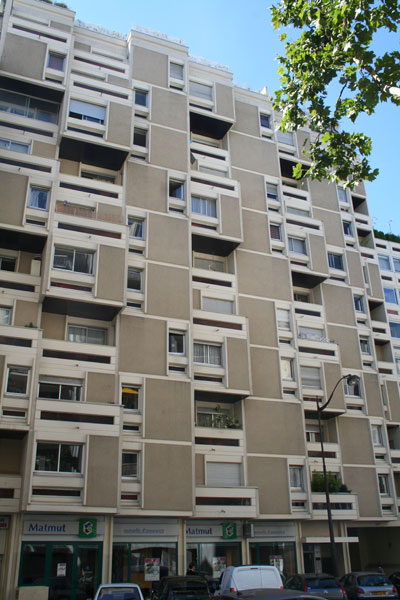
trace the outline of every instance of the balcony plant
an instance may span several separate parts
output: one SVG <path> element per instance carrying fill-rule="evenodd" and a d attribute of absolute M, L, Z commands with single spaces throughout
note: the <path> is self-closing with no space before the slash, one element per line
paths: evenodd
<path fill-rule="evenodd" d="M 329 493 L 350 493 L 350 491 L 347 486 L 347 485 L 342 482 L 341 477 L 335 473 L 329 472 L 327 474 L 328 485 Z M 325 490 L 323 473 L 317 472 L 313 472 L 312 477 L 311 484 L 311 488 L 312 492 L 323 493 Z"/>
<path fill-rule="evenodd" d="M 220 405 L 215 406 L 215 413 L 213 417 L 213 421 L 214 427 L 219 428 L 223 428 L 236 429 L 240 428 L 240 424 L 238 420 L 233 416 L 225 413 L 221 411 Z"/>

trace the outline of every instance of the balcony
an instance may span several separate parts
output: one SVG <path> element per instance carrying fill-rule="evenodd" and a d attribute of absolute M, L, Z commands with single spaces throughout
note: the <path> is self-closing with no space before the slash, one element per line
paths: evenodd
<path fill-rule="evenodd" d="M 194 310 L 193 313 L 194 335 L 196 332 L 206 331 L 210 328 L 227 329 L 229 334 L 232 335 L 234 331 L 240 332 L 247 337 L 247 319 L 238 315 L 219 313 L 221 312 L 211 312 L 203 310 Z M 208 328 L 203 330 L 203 327 Z"/>
<path fill-rule="evenodd" d="M 102 371 L 109 371 L 114 372 L 116 363 L 117 352 L 117 348 L 113 346 L 72 342 L 61 340 L 42 339 L 42 354 L 41 365 L 45 365 L 58 368 L 64 365 L 67 367 L 76 366 L 83 368 L 88 368 L 88 364 L 94 366 L 101 366 Z"/>
<path fill-rule="evenodd" d="M 195 489 L 196 498 L 195 517 L 211 518 L 217 516 L 227 518 L 257 518 L 258 514 L 258 489 L 250 487 L 227 487 L 219 488 L 202 486 Z"/>
<path fill-rule="evenodd" d="M 327 466 L 337 465 L 341 460 L 340 447 L 338 443 L 324 442 L 324 452 Z M 307 442 L 307 452 L 310 464 L 317 465 L 322 465 L 321 442 Z"/>
<path fill-rule="evenodd" d="M 62 428 L 76 430 L 78 425 L 80 434 L 89 435 L 102 434 L 106 431 L 110 435 L 119 436 L 122 410 L 121 405 L 112 403 L 78 402 L 63 400 L 56 401 L 38 398 L 36 405 L 36 427 L 42 433 L 47 432 L 51 434 L 54 430 L 54 423 L 60 424 L 62 421 Z"/>
<path fill-rule="evenodd" d="M 2 475 L 0 478 L 0 511 L 3 513 L 17 513 L 20 509 L 21 487 L 22 483 L 22 479 L 20 475 Z"/>
<path fill-rule="evenodd" d="M 351 520 L 359 518 L 358 495 L 351 493 L 330 493 L 330 499 L 332 514 L 332 518 L 338 520 Z M 311 495 L 312 509 L 313 519 L 322 520 L 326 520 L 327 516 L 326 505 L 326 497 L 324 493 L 317 493 L 313 492 Z"/>

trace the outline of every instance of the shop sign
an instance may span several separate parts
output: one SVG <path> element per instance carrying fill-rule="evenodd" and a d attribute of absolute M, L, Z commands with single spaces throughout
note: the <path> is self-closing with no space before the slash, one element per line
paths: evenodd
<path fill-rule="evenodd" d="M 236 523 L 225 523 L 227 524 L 222 524 L 222 538 L 228 540 L 235 539 L 237 538 L 237 534 Z"/>
<path fill-rule="evenodd" d="M 147 525 L 118 521 L 116 520 L 114 524 L 114 537 L 123 536 L 151 537 L 170 536 L 178 536 L 178 528 L 176 523 L 166 524 L 145 524 Z"/>
<path fill-rule="evenodd" d="M 79 527 L 78 538 L 92 538 L 96 537 L 97 523 L 97 519 L 79 519 Z"/>
<path fill-rule="evenodd" d="M 296 538 L 296 531 L 294 523 L 277 522 L 275 523 L 254 523 L 254 537 L 263 538 L 269 538 L 275 540 L 291 538 Z"/>
<path fill-rule="evenodd" d="M 9 517 L 0 517 L 0 530 L 8 529 L 9 525 Z"/>
<path fill-rule="evenodd" d="M 188 538 L 220 538 L 229 540 L 237 539 L 238 535 L 241 535 L 241 527 L 234 522 L 217 524 L 219 525 L 204 523 L 196 524 L 192 522 L 187 525 L 186 530 L 186 534 Z"/>
<path fill-rule="evenodd" d="M 160 581 L 160 558 L 145 558 L 144 565 L 145 581 Z"/>

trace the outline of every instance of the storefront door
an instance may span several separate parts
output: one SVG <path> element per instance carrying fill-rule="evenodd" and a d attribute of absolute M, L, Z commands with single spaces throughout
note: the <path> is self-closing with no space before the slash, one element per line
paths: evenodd
<path fill-rule="evenodd" d="M 37 543 L 23 542 L 21 554 L 21 562 L 19 580 L 19 586 L 33 586 L 40 585 L 49 586 L 49 600 L 86 600 L 93 598 L 100 581 L 101 569 L 101 543 L 77 543 L 51 542 Z"/>
<path fill-rule="evenodd" d="M 250 543 L 251 563 L 259 565 L 272 565 L 277 567 L 285 579 L 293 575 L 297 572 L 296 560 L 295 543 L 293 542 L 262 542 L 254 543 Z"/>
<path fill-rule="evenodd" d="M 187 543 L 187 565 L 194 563 L 199 574 L 215 579 L 219 578 L 223 570 L 228 566 L 239 566 L 241 563 L 241 544 L 237 542 L 209 542 L 207 543 Z"/>

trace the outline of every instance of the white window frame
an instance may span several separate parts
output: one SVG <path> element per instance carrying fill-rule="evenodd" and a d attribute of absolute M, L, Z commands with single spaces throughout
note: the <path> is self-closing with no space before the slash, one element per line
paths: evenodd
<path fill-rule="evenodd" d="M 356 312 L 360 312 L 364 313 L 365 311 L 364 307 L 365 303 L 364 298 L 362 295 L 354 295 L 353 297 L 354 303 L 354 307 Z"/>
<path fill-rule="evenodd" d="M 280 202 L 280 194 L 279 185 L 276 183 L 271 182 L 267 181 L 266 184 L 266 192 L 267 202 L 269 201 L 267 200 L 272 200 L 276 202 Z"/>
<path fill-rule="evenodd" d="M 290 310 L 288 309 L 277 307 L 276 310 L 276 316 L 278 329 L 282 329 L 287 331 L 291 331 L 291 317 Z M 281 318 L 284 317 L 286 318 Z"/>
<path fill-rule="evenodd" d="M 149 91 L 145 89 L 134 86 L 134 103 L 135 107 L 139 107 L 141 111 L 142 110 L 150 108 L 149 107 Z M 137 93 L 142 94 L 144 94 L 146 100 L 145 104 L 137 103 L 136 100 L 136 95 Z"/>
<path fill-rule="evenodd" d="M 369 337 L 364 336 L 360 336 L 360 349 L 362 354 L 366 354 L 370 355 L 371 353 L 370 342 Z"/>
<path fill-rule="evenodd" d="M 76 475 L 82 473 L 83 469 L 83 444 L 70 443 L 66 442 L 55 442 L 44 440 L 36 441 L 35 456 L 34 471 L 42 473 L 61 473 L 69 475 Z M 53 471 L 46 470 L 36 469 L 36 465 L 38 449 L 39 444 L 50 444 L 58 447 L 58 466 L 57 470 Z M 68 446 L 72 446 L 79 449 L 79 463 L 80 471 L 60 471 L 61 453 L 61 447 L 65 445 Z"/>
<path fill-rule="evenodd" d="M 10 396 L 23 397 L 25 398 L 29 396 L 30 386 L 31 369 L 29 367 L 18 365 L 9 365 L 7 368 L 7 379 L 5 389 L 5 395 Z M 24 392 L 13 392 L 8 390 L 8 387 L 10 375 L 12 370 L 18 371 L 20 375 L 24 375 L 26 378 L 26 384 Z"/>
<path fill-rule="evenodd" d="M 181 330 L 174 329 L 170 329 L 168 332 L 168 353 L 172 355 L 183 356 L 187 355 L 186 354 L 186 332 Z M 182 339 L 182 351 L 175 351 L 171 350 L 170 340 L 170 336 L 175 336 L 173 335 L 178 336 Z"/>
<path fill-rule="evenodd" d="M 107 107 L 103 105 L 99 105 L 88 102 L 82 100 L 70 99 L 68 114 L 70 118 L 74 118 L 90 123 L 95 123 L 104 126 L 107 120 Z M 74 116 L 70 113 L 74 113 L 81 116 Z"/>
<path fill-rule="evenodd" d="M 200 81 L 189 80 L 189 96 L 196 99 L 201 102 L 205 102 L 209 104 L 214 103 L 214 87 L 212 83 L 208 83 Z M 202 89 L 206 88 L 209 90 L 209 94 L 205 94 L 199 93 Z M 194 93 L 194 88 L 198 91 Z"/>
<path fill-rule="evenodd" d="M 384 294 L 385 302 L 391 304 L 398 304 L 398 299 L 397 292 L 395 288 L 391 288 L 385 287 L 383 288 Z"/>
<path fill-rule="evenodd" d="M 345 271 L 344 264 L 344 258 L 342 254 L 337 253 L 328 251 L 328 264 L 330 269 Z M 340 266 L 339 267 L 334 264 L 332 266 L 331 262 L 332 262 L 336 263 L 336 259 L 340 259 Z"/>
<path fill-rule="evenodd" d="M 128 266 L 127 277 L 127 290 L 130 291 L 139 293 L 143 291 L 143 269 L 133 266 Z M 139 274 L 139 288 L 132 288 L 128 286 L 129 280 L 129 273 L 131 272 L 135 272 Z"/>
<path fill-rule="evenodd" d="M 213 198 L 202 196 L 195 194 L 191 194 L 191 210 L 192 214 L 200 216 L 214 219 L 218 219 L 217 200 Z M 201 210 L 194 210 L 194 205 L 195 207 L 197 203 L 200 209 Z"/>
<path fill-rule="evenodd" d="M 379 267 L 381 270 L 392 271 L 391 262 L 390 256 L 379 254 L 378 255 L 378 259 Z"/>
<path fill-rule="evenodd" d="M 147 150 L 149 143 L 149 132 L 148 128 L 139 126 L 134 126 L 133 137 L 133 146 L 136 148 L 141 149 L 141 151 Z M 137 134 L 146 136 L 145 137 L 145 144 L 139 144 L 135 143 L 135 135 Z"/>
<path fill-rule="evenodd" d="M 45 187 L 34 185 L 30 185 L 27 206 L 27 208 L 45 211 L 48 211 L 50 194 L 50 189 Z M 44 206 L 40 206 L 44 198 L 41 198 L 42 194 L 45 194 L 45 201 Z"/>
<path fill-rule="evenodd" d="M 83 379 L 76 379 L 59 377 L 47 376 L 39 376 L 38 389 L 38 398 L 43 399 L 47 399 L 54 400 L 54 398 L 50 398 L 47 396 L 40 394 L 40 388 L 41 384 L 48 384 L 58 386 L 58 400 L 62 401 L 81 402 L 83 401 Z M 73 398 L 62 398 L 62 390 L 63 386 L 79 388 L 80 392 L 79 395 L 79 399 Z"/>
<path fill-rule="evenodd" d="M 300 254 L 304 256 L 307 256 L 307 248 L 306 239 L 293 236 L 288 236 L 288 244 L 289 252 L 291 253 Z M 301 249 L 298 248 L 299 245 Z"/>
<path fill-rule="evenodd" d="M 21 153 L 29 154 L 31 146 L 30 143 L 22 142 L 20 142 L 6 138 L 0 138 L 0 149 L 9 150 Z M 22 147 L 27 150 L 25 151 L 20 147 Z M 1 144 L 3 141 L 3 147 Z"/>
<path fill-rule="evenodd" d="M 170 59 L 169 64 L 169 87 L 174 89 L 183 90 L 185 86 L 185 64 L 178 60 Z M 175 77 L 172 73 L 173 69 L 175 66 L 182 69 L 182 76 Z"/>
<path fill-rule="evenodd" d="M 387 474 L 382 473 L 378 474 L 378 486 L 379 494 L 382 496 L 389 496 L 390 485 L 389 480 L 389 475 Z"/>
<path fill-rule="evenodd" d="M 69 323 L 67 327 L 67 340 L 74 343 L 86 343 L 100 345 L 108 345 L 108 329 L 106 328 L 90 326 L 82 325 L 73 323 Z M 95 331 L 104 333 L 104 343 L 91 341 L 88 341 L 91 332 L 95 332 Z M 82 333 L 79 334 L 79 337 L 83 335 L 86 339 L 82 342 L 78 340 L 72 339 L 73 335 L 73 332 L 71 332 L 71 328 L 80 329 Z"/>
<path fill-rule="evenodd" d="M 52 268 L 56 270 L 64 271 L 77 274 L 86 275 L 93 275 L 95 266 L 95 251 L 85 249 L 62 246 L 55 245 L 54 249 L 53 256 Z M 89 271 L 75 271 L 76 257 L 77 253 L 81 253 L 87 256 L 87 259 L 90 255 L 92 257 Z M 54 265 L 56 255 L 60 255 L 63 251 L 72 253 L 72 264 L 71 268 L 62 267 Z"/>
<path fill-rule="evenodd" d="M 371 424 L 371 434 L 372 438 L 373 446 L 378 446 L 380 447 L 384 445 L 383 440 L 383 432 L 382 425 L 375 424 Z"/>
<path fill-rule="evenodd" d="M 193 348 L 193 362 L 197 364 L 202 364 L 214 367 L 222 367 L 223 363 L 222 350 L 222 344 L 197 341 L 194 341 Z M 210 360 L 210 348 L 218 348 L 220 352 L 217 352 L 217 356 L 219 354 L 219 362 L 214 362 Z M 202 347 L 202 352 L 204 360 L 196 360 L 196 351 L 196 347 Z M 199 357 L 198 353 L 197 357 Z"/>
<path fill-rule="evenodd" d="M 122 452 L 121 463 L 121 475 L 122 479 L 131 480 L 135 480 L 135 481 L 140 479 L 140 452 L 136 451 L 127 450 L 123 450 Z M 127 455 L 135 455 L 136 457 L 136 474 L 131 475 L 127 475 L 123 473 L 124 463 L 124 456 Z"/>
<path fill-rule="evenodd" d="M 321 378 L 322 373 L 321 372 L 321 368 L 316 366 L 312 366 L 300 365 L 300 376 L 302 387 L 311 388 L 321 389 L 322 385 Z"/>
<path fill-rule="evenodd" d="M 304 474 L 304 467 L 301 465 L 289 465 L 289 482 L 291 490 L 300 491 L 305 491 Z"/>
<path fill-rule="evenodd" d="M 145 238 L 145 218 L 132 215 L 128 215 L 128 224 L 127 222 L 129 229 L 129 238 L 134 239 L 140 240 L 144 240 Z M 141 235 L 134 235 L 135 228 L 139 226 L 141 227 Z"/>
<path fill-rule="evenodd" d="M 141 413 L 142 386 L 140 385 L 129 383 L 121 383 L 121 391 L 120 402 L 124 409 L 125 410 L 131 413 Z M 126 407 L 123 403 L 123 399 L 122 395 L 125 390 L 132 390 L 128 393 L 133 394 L 137 396 L 137 408 L 132 408 Z"/>

